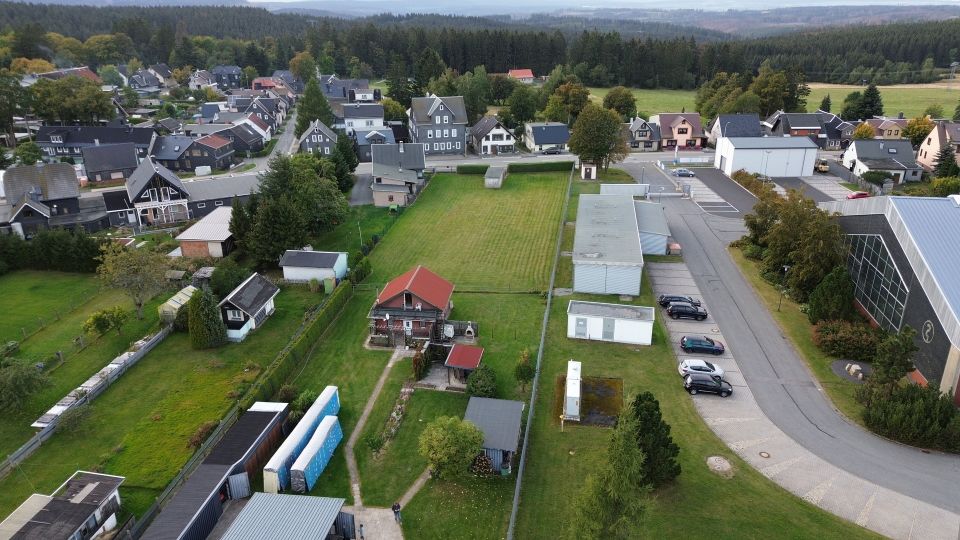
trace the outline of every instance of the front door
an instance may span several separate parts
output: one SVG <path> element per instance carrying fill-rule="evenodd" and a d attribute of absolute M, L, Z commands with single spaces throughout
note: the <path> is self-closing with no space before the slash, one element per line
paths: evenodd
<path fill-rule="evenodd" d="M 614 336 L 615 320 L 611 318 L 603 318 L 603 327 L 602 340 L 613 340 Z"/>
<path fill-rule="evenodd" d="M 413 321 L 409 320 L 404 320 L 403 322 L 404 332 L 406 336 L 408 336 L 412 335 Z"/>
<path fill-rule="evenodd" d="M 580 338 L 587 338 L 587 318 L 577 318 L 575 324 L 575 337 Z"/>

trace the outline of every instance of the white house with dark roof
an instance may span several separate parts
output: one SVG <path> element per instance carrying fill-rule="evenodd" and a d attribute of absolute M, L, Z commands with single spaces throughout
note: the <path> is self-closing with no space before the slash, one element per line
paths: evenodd
<path fill-rule="evenodd" d="M 722 137 L 759 137 L 763 135 L 761 123 L 758 114 L 754 113 L 741 113 L 737 114 L 720 114 L 711 123 L 708 132 L 708 143 L 712 145 L 716 144 L 718 139 Z"/>
<path fill-rule="evenodd" d="M 909 140 L 862 139 L 853 141 L 842 154 L 841 161 L 843 166 L 859 177 L 868 172 L 875 171 L 888 173 L 895 183 L 907 181 L 919 181 L 922 176 L 923 169 L 915 160 L 913 148 Z"/>
<path fill-rule="evenodd" d="M 527 148 L 533 152 L 538 152 L 553 149 L 557 149 L 561 150 L 565 149 L 570 137 L 570 131 L 567 125 L 561 122 L 533 122 L 525 124 L 524 135 L 524 142 Z"/>
<path fill-rule="evenodd" d="M 386 124 L 384 120 L 384 109 L 382 105 L 377 103 L 341 103 L 333 107 L 336 119 L 334 126 L 335 129 L 344 129 L 348 134 L 357 129 L 369 129 L 384 128 Z"/>
<path fill-rule="evenodd" d="M 411 100 L 411 108 L 407 110 L 409 131 L 412 142 L 424 144 L 424 150 L 427 155 L 456 154 L 464 154 L 466 150 L 468 119 L 463 96 L 437 96 L 429 93 L 426 97 L 416 97 Z"/>
<path fill-rule="evenodd" d="M 170 170 L 148 157 L 143 160 L 127 181 L 126 186 L 127 199 L 133 206 L 132 211 L 138 225 L 153 225 L 173 223 L 189 219 L 188 199 L 189 195 L 181 180 Z"/>
<path fill-rule="evenodd" d="M 332 154 L 337 142 L 338 135 L 318 119 L 313 121 L 301 135 L 298 141 L 298 147 L 300 152 L 309 153 L 313 153 L 324 156 L 329 156 Z"/>
<path fill-rule="evenodd" d="M 279 292 L 279 288 L 259 273 L 254 273 L 239 285 L 222 300 L 219 305 L 222 317 L 227 329 L 227 339 L 236 342 L 243 341 L 249 332 L 261 326 L 267 318 L 275 311 L 274 300 Z"/>
<path fill-rule="evenodd" d="M 197 70 L 191 74 L 188 84 L 189 90 L 198 90 L 206 88 L 217 88 L 216 78 L 207 70 Z"/>
<path fill-rule="evenodd" d="M 344 252 L 333 252 L 306 250 L 287 250 L 281 258 L 279 265 L 283 270 L 284 280 L 295 282 L 308 282 L 315 279 L 320 282 L 333 279 L 335 283 L 345 278 L 347 271 L 348 254 Z"/>
<path fill-rule="evenodd" d="M 512 132 L 503 125 L 496 116 L 488 115 L 483 117 L 470 128 L 470 143 L 474 152 L 480 155 L 497 155 L 507 153 L 512 153 L 516 151 L 516 140 Z"/>

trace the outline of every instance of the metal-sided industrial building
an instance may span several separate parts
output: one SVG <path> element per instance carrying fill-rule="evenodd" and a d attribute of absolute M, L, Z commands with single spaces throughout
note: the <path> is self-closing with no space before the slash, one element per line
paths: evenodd
<path fill-rule="evenodd" d="M 817 144 L 807 136 L 779 137 L 722 137 L 718 140 L 714 161 L 714 166 L 728 176 L 741 169 L 749 173 L 763 174 L 772 177 L 791 177 L 812 176 L 818 150 Z"/>
<path fill-rule="evenodd" d="M 342 511 L 345 500 L 338 498 L 258 493 L 254 493 L 250 500 L 239 513 L 219 540 L 259 540 L 272 539 L 295 540 L 348 540 L 356 538 L 353 514 Z"/>
<path fill-rule="evenodd" d="M 264 485 L 264 491 L 268 493 L 276 493 L 290 488 L 290 469 L 309 442 L 315 431 L 326 416 L 337 415 L 340 409 L 340 403 L 338 387 L 330 385 L 326 387 L 311 406 L 307 410 L 293 429 L 264 467 L 263 471 Z"/>
<path fill-rule="evenodd" d="M 643 266 L 643 257 L 633 197 L 618 195 L 580 195 L 573 252 L 574 280 L 574 291 L 583 293 L 639 295 Z"/>
<path fill-rule="evenodd" d="M 640 238 L 641 251 L 645 255 L 666 255 L 669 243 L 670 231 L 667 222 L 663 205 L 658 203 L 645 201 L 634 201 L 638 233 Z"/>
<path fill-rule="evenodd" d="M 651 307 L 604 303 L 571 300 L 568 305 L 568 338 L 594 340 L 643 345 L 650 345 L 652 341 L 652 334 L 656 311 Z"/>
<path fill-rule="evenodd" d="M 208 455 L 163 508 L 144 533 L 141 540 L 205 540 L 216 525 L 223 511 L 223 501 L 230 499 L 250 497 L 250 478 L 279 444 L 285 420 L 288 414 L 288 403 L 257 402 L 248 409 L 224 435 Z"/>

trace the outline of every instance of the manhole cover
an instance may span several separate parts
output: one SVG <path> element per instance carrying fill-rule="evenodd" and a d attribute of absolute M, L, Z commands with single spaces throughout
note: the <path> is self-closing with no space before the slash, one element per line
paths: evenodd
<path fill-rule="evenodd" d="M 707 465 L 712 472 L 726 478 L 731 478 L 734 474 L 733 466 L 727 459 L 721 456 L 711 456 L 706 459 Z"/>
<path fill-rule="evenodd" d="M 758 454 L 763 458 L 769 458 L 770 456 L 770 454 L 768 452 L 762 451 Z"/>

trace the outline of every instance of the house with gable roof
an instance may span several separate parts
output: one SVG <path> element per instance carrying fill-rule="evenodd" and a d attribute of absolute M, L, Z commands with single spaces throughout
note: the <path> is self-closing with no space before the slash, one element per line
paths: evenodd
<path fill-rule="evenodd" d="M 82 148 L 83 166 L 88 182 L 98 182 L 110 180 L 124 180 L 132 174 L 139 164 L 139 159 L 135 145 L 131 143 L 118 143 Z"/>
<path fill-rule="evenodd" d="M 164 63 L 160 63 L 149 66 L 147 70 L 157 78 L 162 86 L 167 87 L 176 87 L 177 83 L 173 76 L 172 71 L 168 65 Z"/>
<path fill-rule="evenodd" d="M 375 205 L 385 207 L 397 205 L 405 206 L 413 202 L 423 188 L 426 181 L 423 172 L 425 168 L 425 145 L 416 143 L 400 143 L 398 144 L 376 144 L 371 146 L 372 160 L 372 178 L 371 188 Z"/>
<path fill-rule="evenodd" d="M 891 175 L 895 184 L 907 181 L 920 181 L 922 174 L 922 168 L 915 160 L 913 148 L 908 140 L 863 139 L 865 140 L 854 140 L 841 156 L 843 166 L 858 176 L 873 171 L 885 172 Z"/>
<path fill-rule="evenodd" d="M 926 171 L 931 171 L 937 166 L 937 155 L 944 146 L 953 146 L 958 164 L 960 164 L 960 123 L 947 121 L 937 121 L 934 127 L 921 144 L 917 152 L 916 160 Z"/>
<path fill-rule="evenodd" d="M 197 70 L 191 74 L 188 86 L 190 90 L 198 90 L 206 88 L 217 88 L 217 84 L 216 79 L 213 74 L 206 70 Z"/>
<path fill-rule="evenodd" d="M 662 113 L 655 115 L 651 115 L 648 122 L 658 124 L 661 137 L 661 148 L 665 151 L 671 151 L 675 149 L 686 150 L 701 150 L 706 144 L 706 138 L 702 128 L 700 116 L 698 113 Z"/>
<path fill-rule="evenodd" d="M 189 219 L 189 194 L 182 181 L 171 171 L 149 157 L 143 160 L 126 182 L 126 196 L 138 225 L 153 225 L 174 223 Z"/>
<path fill-rule="evenodd" d="M 263 325 L 264 321 L 275 312 L 274 300 L 280 291 L 278 287 L 263 276 L 258 273 L 254 273 L 239 285 L 222 300 L 219 305 L 222 318 L 227 328 L 227 339 L 234 342 L 243 341 L 249 332 Z"/>
<path fill-rule="evenodd" d="M 570 137 L 570 131 L 568 125 L 562 122 L 529 122 L 525 124 L 524 137 L 524 143 L 531 152 L 537 152 L 553 149 L 565 150 Z"/>
<path fill-rule="evenodd" d="M 483 117 L 470 128 L 470 142 L 474 152 L 480 155 L 497 155 L 505 153 L 512 153 L 516 151 L 516 140 L 512 132 L 503 125 L 496 116 L 488 115 Z"/>
<path fill-rule="evenodd" d="M 531 69 L 512 69 L 508 71 L 508 77 L 522 83 L 527 84 L 532 84 L 535 80 L 535 76 Z"/>
<path fill-rule="evenodd" d="M 318 119 L 313 121 L 301 135 L 298 141 L 299 152 L 314 153 L 324 156 L 330 156 L 334 150 L 338 137 L 336 133 Z"/>
<path fill-rule="evenodd" d="M 413 142 L 425 144 L 426 155 L 465 154 L 468 119 L 463 96 L 449 96 L 443 97 L 429 94 L 425 97 L 416 97 L 412 99 L 411 106 L 407 112 L 410 136 Z"/>
<path fill-rule="evenodd" d="M 655 152 L 660 150 L 661 137 L 659 127 L 657 124 L 647 121 L 640 117 L 634 117 L 629 123 L 625 123 L 623 132 L 627 145 L 630 149 L 642 152 Z"/>
<path fill-rule="evenodd" d="M 715 146 L 718 139 L 722 137 L 758 137 L 762 136 L 762 130 L 759 115 L 755 113 L 745 113 L 743 114 L 720 114 L 711 123 L 708 132 L 708 143 Z"/>
<path fill-rule="evenodd" d="M 7 169 L 3 177 L 3 192 L 7 201 L 0 205 L 0 228 L 7 229 L 25 238 L 29 238 L 39 230 L 56 227 L 70 228 L 80 226 L 91 232 L 107 228 L 109 224 L 102 199 L 92 194 L 81 197 L 78 180 L 73 166 L 65 163 L 46 164 L 39 162 L 34 165 L 22 165 Z"/>
<path fill-rule="evenodd" d="M 378 128 L 355 128 L 352 132 L 351 136 L 354 141 L 354 145 L 356 153 L 360 162 L 372 162 L 372 149 L 374 145 L 389 144 L 395 144 L 397 141 L 393 130 L 389 127 L 380 127 Z"/>
<path fill-rule="evenodd" d="M 389 281 L 379 293 L 368 314 L 370 321 L 370 335 L 386 339 L 391 344 L 408 343 L 441 339 L 444 323 L 448 318 L 453 309 L 452 297 L 454 285 L 422 265 L 420 265 Z"/>
<path fill-rule="evenodd" d="M 240 67 L 235 65 L 225 66 L 227 65 L 217 65 L 210 70 L 215 82 L 219 88 L 224 90 L 228 89 L 239 88 L 242 76 L 242 71 Z"/>

